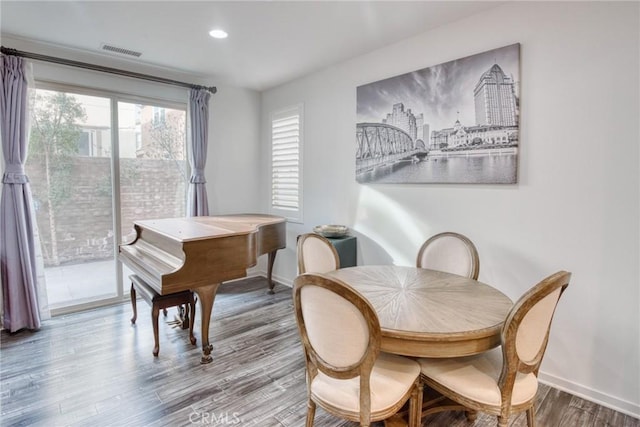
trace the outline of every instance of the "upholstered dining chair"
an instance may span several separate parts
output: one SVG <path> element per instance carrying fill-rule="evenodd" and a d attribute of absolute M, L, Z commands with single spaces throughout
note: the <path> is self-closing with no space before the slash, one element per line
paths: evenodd
<path fill-rule="evenodd" d="M 416 264 L 417 268 L 425 268 L 453 273 L 473 279 L 477 280 L 479 273 L 479 258 L 477 250 L 472 241 L 465 236 L 461 234 L 453 232 L 444 232 L 435 235 L 426 240 L 421 247 L 418 252 Z"/>
<path fill-rule="evenodd" d="M 299 236 L 297 243 L 297 250 L 298 270 L 300 275 L 308 272 L 317 273 L 324 273 L 339 269 L 340 265 L 339 256 L 335 247 L 331 244 L 327 238 L 315 233 L 309 233 Z"/>
<path fill-rule="evenodd" d="M 409 401 L 409 427 L 419 427 L 421 418 L 422 386 L 419 381 L 420 367 L 415 360 L 380 352 L 381 334 L 378 317 L 368 301 L 352 288 L 340 281 L 320 274 L 309 273 L 297 276 L 294 282 L 293 294 L 296 319 L 305 355 L 307 378 L 308 408 L 306 422 L 307 427 L 313 427 L 316 404 L 328 412 L 343 419 L 359 422 L 361 426 L 370 426 L 371 422 L 387 419 L 395 414 Z"/>
<path fill-rule="evenodd" d="M 468 410 L 485 412 L 497 415 L 499 427 L 506 427 L 511 414 L 526 411 L 528 427 L 533 427 L 535 423 L 534 410 L 534 402 L 538 385 L 537 376 L 548 342 L 550 327 L 555 309 L 560 297 L 568 285 L 571 276 L 570 272 L 560 271 L 546 278 L 526 292 L 515 304 L 508 314 L 501 332 L 501 347 L 479 355 L 448 359 L 418 359 L 421 366 L 421 377 L 424 384 Z M 438 408 L 425 407 L 423 414 L 437 412 Z"/>

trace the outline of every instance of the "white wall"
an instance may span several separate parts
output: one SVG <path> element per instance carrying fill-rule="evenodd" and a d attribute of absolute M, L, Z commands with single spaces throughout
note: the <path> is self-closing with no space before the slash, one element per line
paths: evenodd
<path fill-rule="evenodd" d="M 260 169 L 260 93 L 250 90 L 223 86 L 211 99 L 210 106 L 209 144 L 206 171 L 207 185 L 210 211 L 211 215 L 220 214 L 250 212 L 258 212 L 260 205 L 258 195 L 261 188 L 258 184 L 261 180 Z"/>
<path fill-rule="evenodd" d="M 180 102 L 184 104 L 188 103 L 188 89 L 180 87 L 150 82 L 82 69 L 45 62 L 26 59 L 32 65 L 34 78 L 38 81 L 45 81 L 107 90 L 122 94 L 129 94 L 146 97 L 150 97 L 171 102 Z M 116 56 L 104 55 L 93 55 L 84 51 L 70 49 L 35 41 L 10 36 L 2 35 L 1 41 L 3 46 L 29 52 L 94 64 L 136 72 L 149 74 L 177 80 L 190 81 L 193 76 L 164 69 L 156 69 L 136 63 L 136 61 L 124 60 Z M 204 84 L 199 81 L 193 81 L 197 84 Z"/>
<path fill-rule="evenodd" d="M 541 376 L 545 382 L 640 417 L 639 240 L 640 235 L 639 116 L 640 5 L 636 3 L 596 2 L 513 2 L 321 71 L 262 94 L 263 206 L 269 206 L 268 112 L 303 101 L 305 108 L 304 185 L 305 224 L 288 224 L 288 248 L 277 255 L 275 275 L 289 284 L 295 275 L 295 236 L 318 224 L 341 223 L 350 226 L 358 237 L 359 264 L 392 263 L 412 266 L 421 241 L 438 231 L 456 230 L 470 237 L 478 246 L 481 259 L 480 280 L 493 285 L 514 299 L 547 275 L 563 268 L 573 273 L 572 282 L 558 308 Z M 521 43 L 521 143 L 518 185 L 360 185 L 355 182 L 354 169 L 357 86 L 517 42 Z"/>

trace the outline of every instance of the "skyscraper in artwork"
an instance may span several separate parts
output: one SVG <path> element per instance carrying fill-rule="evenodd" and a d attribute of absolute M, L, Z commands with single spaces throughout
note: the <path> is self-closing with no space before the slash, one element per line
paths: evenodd
<path fill-rule="evenodd" d="M 480 78 L 474 89 L 476 124 L 481 125 L 513 126 L 517 126 L 518 122 L 515 89 L 515 83 L 512 78 L 506 75 L 498 64 L 494 64 L 491 68 L 484 73 Z"/>
<path fill-rule="evenodd" d="M 392 112 L 387 114 L 386 118 L 382 120 L 382 123 L 388 124 L 399 128 L 407 132 L 413 141 L 415 141 L 417 137 L 417 133 L 416 116 L 413 114 L 411 109 L 405 110 L 404 103 L 397 103 L 393 105 Z"/>

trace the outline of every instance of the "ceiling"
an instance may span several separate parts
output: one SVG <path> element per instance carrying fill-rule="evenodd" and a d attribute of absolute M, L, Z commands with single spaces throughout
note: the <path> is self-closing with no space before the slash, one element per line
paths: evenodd
<path fill-rule="evenodd" d="M 44 1 L 14 1 L 0 0 L 0 30 L 3 37 L 42 42 L 75 50 L 128 59 L 145 65 L 157 66 L 206 78 L 209 84 L 238 86 L 262 91 L 326 67 L 497 6 L 504 2 L 474 1 Z M 101 50 L 103 44 L 140 52 L 139 59 Z M 207 32 L 219 26 L 229 33 L 228 39 L 218 40 L 210 37 Z"/>

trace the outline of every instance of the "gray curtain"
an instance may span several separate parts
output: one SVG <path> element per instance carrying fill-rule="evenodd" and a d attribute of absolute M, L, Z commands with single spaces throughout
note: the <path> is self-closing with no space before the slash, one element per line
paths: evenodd
<path fill-rule="evenodd" d="M 191 169 L 191 174 L 188 194 L 187 209 L 187 216 L 207 216 L 209 213 L 206 189 L 206 181 L 204 171 L 207 154 L 208 130 L 208 104 L 211 93 L 204 89 L 191 89 L 189 106 L 190 126 L 191 135 L 190 140 L 189 160 Z"/>
<path fill-rule="evenodd" d="M 1 86 L 0 101 L 0 116 L 2 145 L 5 167 L 2 182 L 2 193 L 0 203 L 0 276 L 2 280 L 3 302 L 3 327 L 12 332 L 25 328 L 38 329 L 41 324 L 38 301 L 36 263 L 36 244 L 34 236 L 35 216 L 32 210 L 32 200 L 29 182 L 24 169 L 28 149 L 28 128 L 27 124 L 28 104 L 28 88 L 25 63 L 21 57 L 2 55 L 0 59 Z"/>

